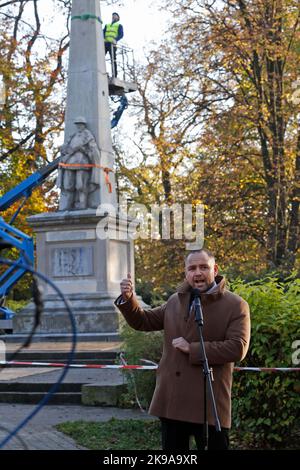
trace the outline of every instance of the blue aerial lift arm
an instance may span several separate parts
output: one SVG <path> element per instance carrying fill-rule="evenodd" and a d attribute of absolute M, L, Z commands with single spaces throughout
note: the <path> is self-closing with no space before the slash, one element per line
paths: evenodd
<path fill-rule="evenodd" d="M 21 198 L 26 196 L 26 200 L 31 194 L 33 189 L 40 185 L 53 171 L 57 169 L 59 164 L 60 158 L 57 158 L 52 162 L 39 170 L 33 174 L 23 181 L 10 191 L 0 198 L 0 212 L 4 211 Z"/>
<path fill-rule="evenodd" d="M 13 219 L 15 219 L 23 204 L 17 210 L 10 223 L 6 223 L 2 217 L 0 217 L 0 250 L 7 248 L 14 247 L 19 251 L 19 256 L 14 265 L 6 269 L 0 276 L 0 328 L 8 331 L 12 329 L 12 324 L 13 312 L 4 305 L 6 297 L 13 287 L 25 273 L 24 269 L 18 266 L 19 264 L 23 266 L 26 265 L 32 267 L 34 262 L 34 245 L 33 238 L 27 235 L 11 225 Z M 0 199 L 0 212 L 4 211 L 17 201 L 23 198 L 27 199 L 31 194 L 34 188 L 38 186 L 54 171 L 58 168 L 60 157 L 49 164 L 41 168 L 3 196 Z"/>
<path fill-rule="evenodd" d="M 111 127 L 112 129 L 117 126 L 120 119 L 124 111 L 128 106 L 128 101 L 125 95 L 123 95 L 120 100 L 120 104 L 118 108 L 113 114 L 113 118 L 111 121 Z"/>

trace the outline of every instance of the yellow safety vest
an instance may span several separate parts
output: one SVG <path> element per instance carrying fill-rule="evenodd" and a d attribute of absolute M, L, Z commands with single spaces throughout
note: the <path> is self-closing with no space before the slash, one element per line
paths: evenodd
<path fill-rule="evenodd" d="M 113 42 L 117 37 L 118 36 L 119 22 L 113 22 L 115 23 L 108 24 L 106 25 L 105 38 L 105 42 Z"/>

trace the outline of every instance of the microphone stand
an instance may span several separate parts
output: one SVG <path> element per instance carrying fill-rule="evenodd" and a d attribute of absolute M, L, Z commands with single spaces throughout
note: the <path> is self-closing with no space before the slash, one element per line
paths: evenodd
<path fill-rule="evenodd" d="M 221 428 L 216 406 L 215 398 L 212 386 L 213 377 L 212 376 L 212 369 L 209 368 L 208 362 L 206 354 L 203 336 L 203 316 L 200 298 L 200 293 L 195 293 L 194 305 L 195 309 L 195 321 L 197 322 L 199 331 L 200 347 L 201 357 L 203 357 L 203 363 L 204 385 L 204 431 L 203 429 L 204 445 L 205 445 L 204 450 L 208 450 L 208 431 L 207 408 L 207 388 L 211 402 L 215 422 L 216 431 L 220 432 Z"/>

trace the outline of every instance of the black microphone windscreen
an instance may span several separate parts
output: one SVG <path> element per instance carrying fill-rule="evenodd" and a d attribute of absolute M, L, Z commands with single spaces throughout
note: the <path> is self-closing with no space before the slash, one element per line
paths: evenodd
<path fill-rule="evenodd" d="M 200 289 L 196 288 L 193 288 L 192 290 L 192 294 L 194 298 L 196 297 L 200 297 L 201 292 Z"/>

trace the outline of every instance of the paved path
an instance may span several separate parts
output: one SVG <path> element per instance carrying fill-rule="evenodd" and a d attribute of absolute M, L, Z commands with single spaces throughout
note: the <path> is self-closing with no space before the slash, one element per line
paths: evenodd
<path fill-rule="evenodd" d="M 18 435 L 21 440 L 14 438 L 2 449 L 7 450 L 77 450 L 85 448 L 76 445 L 74 441 L 62 433 L 58 432 L 54 427 L 56 424 L 67 421 L 83 420 L 84 421 L 106 421 L 113 417 L 120 419 L 149 419 L 150 416 L 142 413 L 138 410 L 131 410 L 107 407 L 89 407 L 73 405 L 63 406 L 58 406 L 50 405 L 43 408 Z M 1 441 L 7 434 L 7 431 L 12 429 L 32 411 L 34 407 L 32 405 L 12 404 L 0 404 L 0 437 Z"/>
<path fill-rule="evenodd" d="M 81 405 L 50 405 L 43 408 L 19 433 L 18 438 L 14 438 L 2 449 L 9 450 L 76 450 L 84 448 L 76 445 L 72 439 L 57 431 L 54 427 L 58 423 L 77 420 L 90 421 L 106 421 L 113 417 L 120 419 L 132 419 L 151 418 L 138 410 L 127 410 L 109 407 L 89 407 Z M 0 382 L 9 382 L 13 381 L 31 383 L 46 382 L 53 383 L 61 373 L 61 369 L 43 368 L 20 368 L 6 369 L 0 373 Z M 120 370 L 70 369 L 64 382 L 103 383 L 124 383 Z M 0 403 L 0 441 L 34 409 L 34 405 Z M 77 345 L 77 351 L 101 351 L 118 350 L 122 343 L 116 342 L 80 341 Z M 29 352 L 42 351 L 65 351 L 70 350 L 70 342 L 63 342 L 50 341 L 34 343 L 25 351 Z M 13 351 L 17 348 L 18 344 L 7 343 L 7 351 Z"/>

